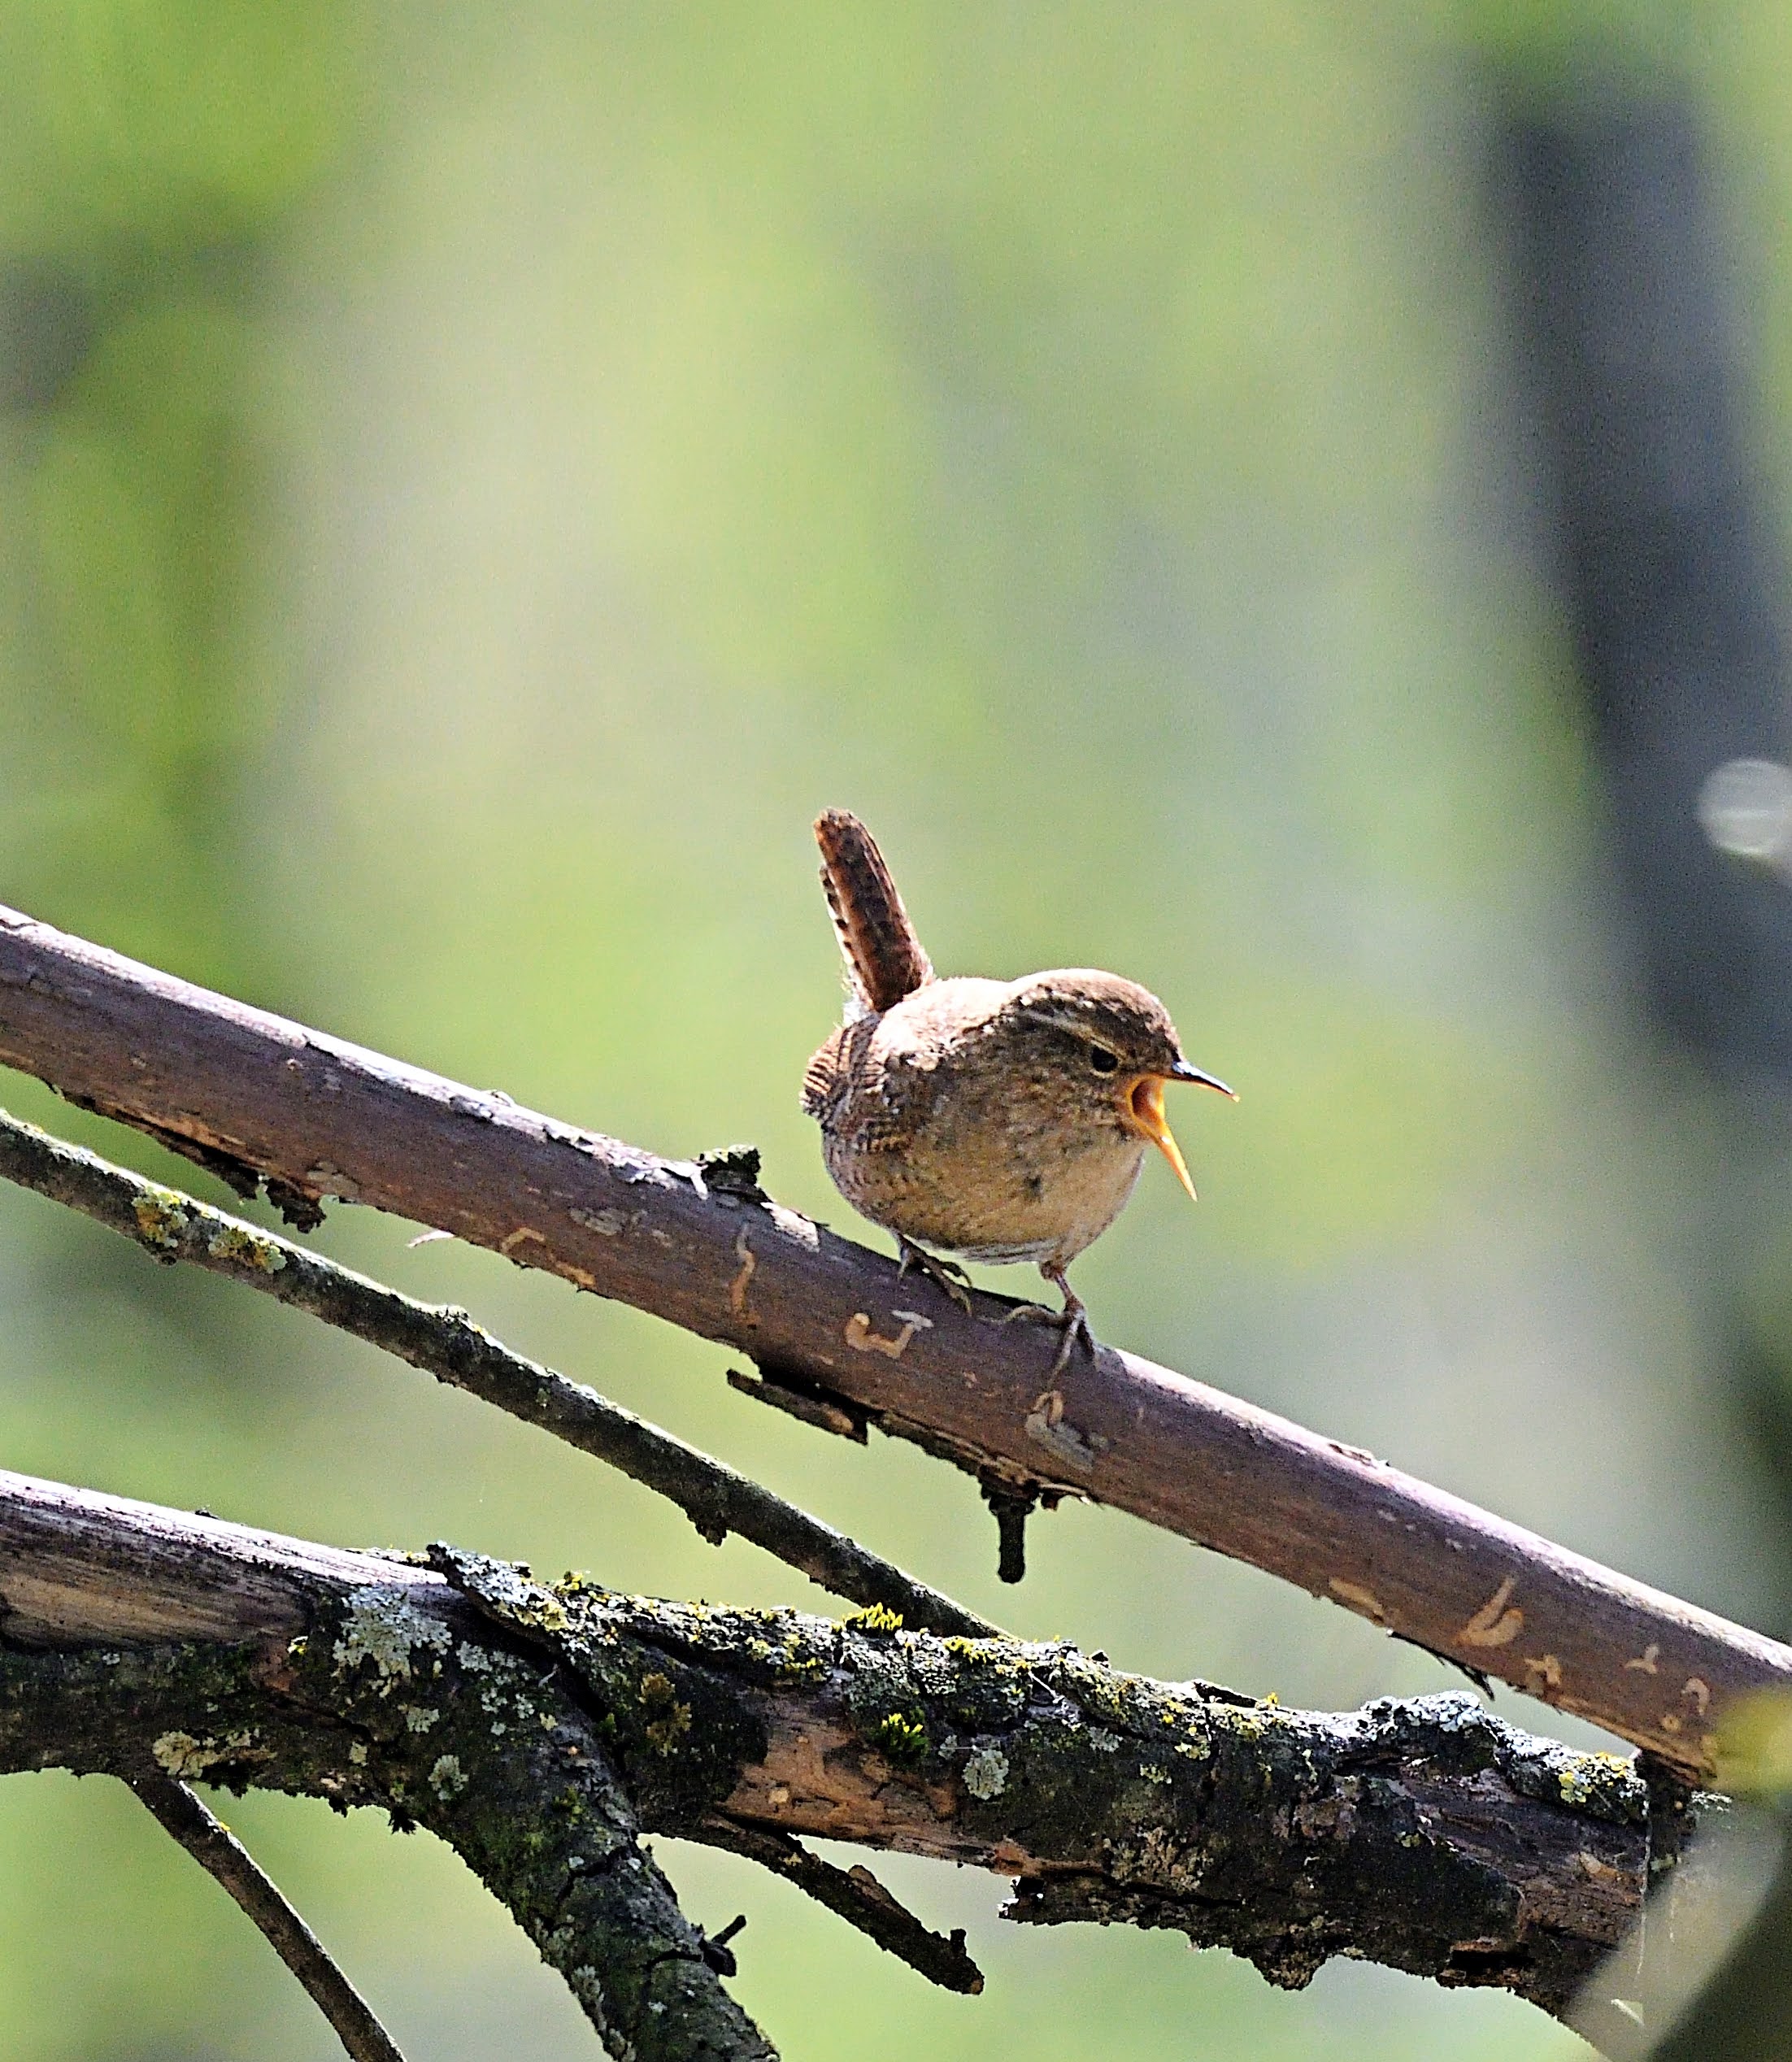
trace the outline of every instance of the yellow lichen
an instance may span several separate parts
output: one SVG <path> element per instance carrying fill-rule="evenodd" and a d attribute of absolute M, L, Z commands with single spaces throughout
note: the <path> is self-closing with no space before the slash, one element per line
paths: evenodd
<path fill-rule="evenodd" d="M 148 1244 L 167 1251 L 176 1246 L 189 1219 L 181 1198 L 172 1191 L 150 1188 L 140 1192 L 133 1199 L 133 1210 L 142 1239 Z"/>
<path fill-rule="evenodd" d="M 660 1714 L 650 1721 L 643 1729 L 647 1745 L 660 1755 L 669 1754 L 678 1740 L 690 1730 L 693 1714 L 689 1704 L 677 1700 L 672 1679 L 656 1670 L 642 1677 L 641 1690 L 643 1705 Z"/>
<path fill-rule="evenodd" d="M 1564 1803 L 1574 1806 L 1584 1806 L 1594 1795 L 1602 1782 L 1631 1774 L 1631 1765 L 1625 1758 L 1605 1752 L 1595 1751 L 1576 1755 L 1569 1765 L 1559 1771 L 1558 1786 Z"/>
<path fill-rule="evenodd" d="M 247 1264 L 270 1275 L 277 1272 L 287 1265 L 286 1256 L 276 1242 L 246 1226 L 225 1221 L 217 1225 L 207 1242 L 207 1251 L 213 1258 Z"/>

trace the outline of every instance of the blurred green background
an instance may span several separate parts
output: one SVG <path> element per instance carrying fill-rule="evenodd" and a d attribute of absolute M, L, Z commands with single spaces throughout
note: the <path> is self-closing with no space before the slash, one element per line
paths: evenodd
<path fill-rule="evenodd" d="M 1545 76 L 1579 40 L 1689 88 L 1706 111 L 1758 363 L 1753 420 L 1773 514 L 1790 530 L 1792 19 L 1762 0 L 1700 7 L 961 6 L 234 6 L 215 0 L 0 2 L 0 901 L 337 1033 L 671 1154 L 755 1140 L 779 1197 L 846 1227 L 795 1093 L 840 993 L 807 826 L 819 806 L 850 805 L 878 831 L 942 971 L 1108 964 L 1163 995 L 1192 1054 L 1243 1093 L 1183 1107 L 1198 1212 L 1160 1167 L 1077 1275 L 1100 1333 L 1356 1443 L 1664 1587 L 1774 1630 L 1784 1605 L 1766 1490 L 1728 1416 L 1699 1258 L 1719 1132 L 1698 1074 L 1635 1028 L 1582 713 L 1510 459 L 1511 372 L 1482 193 L 1481 94 L 1491 68 Z M 361 1347 L 11 1191 L 0 1197 L 0 1414 L 7 1465 L 346 1543 L 456 1542 L 650 1590 L 826 1607 L 816 1591 L 737 1542 L 717 1552 L 633 1486 Z M 317 1242 L 415 1294 L 463 1303 L 501 1335 L 698 1439 L 1021 1631 L 1081 1639 L 1128 1666 L 1332 1706 L 1457 1681 L 1358 1620 L 1115 1515 L 1070 1507 L 1033 1525 L 1026 1586 L 998 1590 L 993 1527 L 968 1484 L 903 1447 L 846 1450 L 728 1392 L 715 1349 L 393 1220 L 337 1209 Z M 1525 2005 L 1335 1966 L 1296 1998 L 1170 1937 L 1006 1928 L 993 1879 L 878 1863 L 933 1924 L 967 1925 L 988 1992 L 947 1999 L 744 1864 L 663 1845 L 694 1918 L 750 1913 L 737 1992 L 791 2057 L 1560 2058 L 1586 2051 Z M 297 2062 L 337 2051 L 250 1928 L 117 1786 L 50 1775 L 0 1783 L 0 2048 L 21 2062 Z M 307 1804 L 255 1796 L 225 1808 L 420 2062 L 597 2051 L 555 1979 L 445 1849 Z M 8 1076 L 7 1107 L 211 1194 L 205 1177 Z M 1594 1738 L 1504 1691 L 1517 1721 Z"/>

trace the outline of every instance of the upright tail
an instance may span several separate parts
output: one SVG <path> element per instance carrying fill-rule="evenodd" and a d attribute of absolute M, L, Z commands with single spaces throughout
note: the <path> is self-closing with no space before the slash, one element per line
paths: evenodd
<path fill-rule="evenodd" d="M 847 811 L 828 810 L 816 820 L 814 830 L 822 857 L 822 881 L 856 997 L 871 1012 L 881 1012 L 933 979 L 933 972 L 876 842 L 861 821 Z"/>

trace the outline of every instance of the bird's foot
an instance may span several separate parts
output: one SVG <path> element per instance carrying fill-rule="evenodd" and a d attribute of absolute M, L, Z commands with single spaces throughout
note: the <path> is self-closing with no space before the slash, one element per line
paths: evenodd
<path fill-rule="evenodd" d="M 1083 1303 L 1067 1290 L 1066 1307 L 1057 1312 L 1041 1304 L 1024 1303 L 1016 1306 L 999 1321 L 1004 1325 L 1016 1321 L 1040 1323 L 1058 1328 L 1063 1335 L 1048 1377 L 1055 1381 L 1068 1365 L 1073 1348 L 1079 1338 L 1093 1360 L 1097 1348 Z"/>
<path fill-rule="evenodd" d="M 948 1298 L 959 1305 L 968 1316 L 974 1314 L 971 1298 L 971 1280 L 965 1270 L 957 1264 L 937 1257 L 898 1234 L 899 1278 L 913 1268 L 931 1280 Z"/>

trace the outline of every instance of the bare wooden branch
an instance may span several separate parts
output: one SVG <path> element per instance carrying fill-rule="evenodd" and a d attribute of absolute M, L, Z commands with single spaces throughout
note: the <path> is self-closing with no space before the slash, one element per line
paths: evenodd
<path fill-rule="evenodd" d="M 985 1986 L 983 1975 L 966 1951 L 963 1929 L 942 1937 L 926 1927 L 861 1864 L 843 1870 L 822 1860 L 789 1835 L 772 1829 L 742 1824 L 718 1812 L 704 1821 L 705 1842 L 742 1855 L 778 1874 L 942 1988 L 966 1995 L 980 1995 Z"/>
<path fill-rule="evenodd" d="M 0 1475 L 0 1767 L 60 1765 L 305 1790 L 416 1819 L 450 1841 L 517 1915 L 611 2038 L 650 2055 L 680 2054 L 650 2002 L 672 2003 L 696 2020 L 720 2009 L 701 1942 L 660 1894 L 642 1910 L 615 1901 L 650 1868 L 633 1843 L 637 1829 L 735 1846 L 815 1834 L 974 1864 L 1018 1879 L 1013 1916 L 1165 1925 L 1247 1955 L 1274 1982 L 1298 1985 L 1333 1953 L 1377 1959 L 1451 1984 L 1502 1985 L 1557 2013 L 1637 1917 L 1651 1868 L 1649 1791 L 1628 1764 L 1527 1737 L 1459 1694 L 1328 1716 L 1119 1673 L 1062 1644 L 968 1640 L 903 1631 L 878 1610 L 841 1625 L 794 1612 L 732 1611 L 624 1596 L 574 1579 L 551 1588 L 507 1565 L 437 1547 L 430 1566 L 316 1546 L 18 1477 Z M 759 2055 L 739 2021 L 712 2051 Z"/>
<path fill-rule="evenodd" d="M 159 1262 L 185 1261 L 246 1285 L 355 1335 L 608 1463 L 676 1503 L 712 1545 L 735 1531 L 829 1590 L 859 1604 L 883 1603 L 914 1625 L 972 1636 L 997 1634 L 1000 1629 L 756 1482 L 587 1388 L 503 1346 L 458 1308 L 426 1306 L 285 1239 L 107 1163 L 0 1111 L 0 1175 L 85 1213 L 132 1239 Z"/>
<path fill-rule="evenodd" d="M 1792 1649 L 1622 1577 L 1357 1451 L 1145 1361 L 1107 1347 L 1050 1381 L 1053 1343 L 1000 1321 L 1013 1304 L 981 1295 L 969 1315 L 885 1260 L 751 1192 L 710 1186 L 698 1166 L 668 1162 L 199 990 L 10 912 L 0 912 L 0 1061 L 37 1074 L 72 1098 L 282 1186 L 286 1198 L 336 1195 L 395 1211 L 730 1344 L 770 1371 L 833 1391 L 874 1420 L 956 1445 L 996 1478 L 1075 1491 L 1251 1563 L 1427 1648 L 1598 1722 L 1693 1776 L 1710 1771 L 1723 1713 L 1751 1690 L 1792 1685 Z"/>
<path fill-rule="evenodd" d="M 403 2062 L 402 2053 L 364 2000 L 297 1912 L 242 1845 L 185 1783 L 159 1773 L 133 1777 L 128 1786 L 163 1827 L 220 1883 L 258 1928 L 312 1999 L 337 2035 L 352 2062 Z"/>

